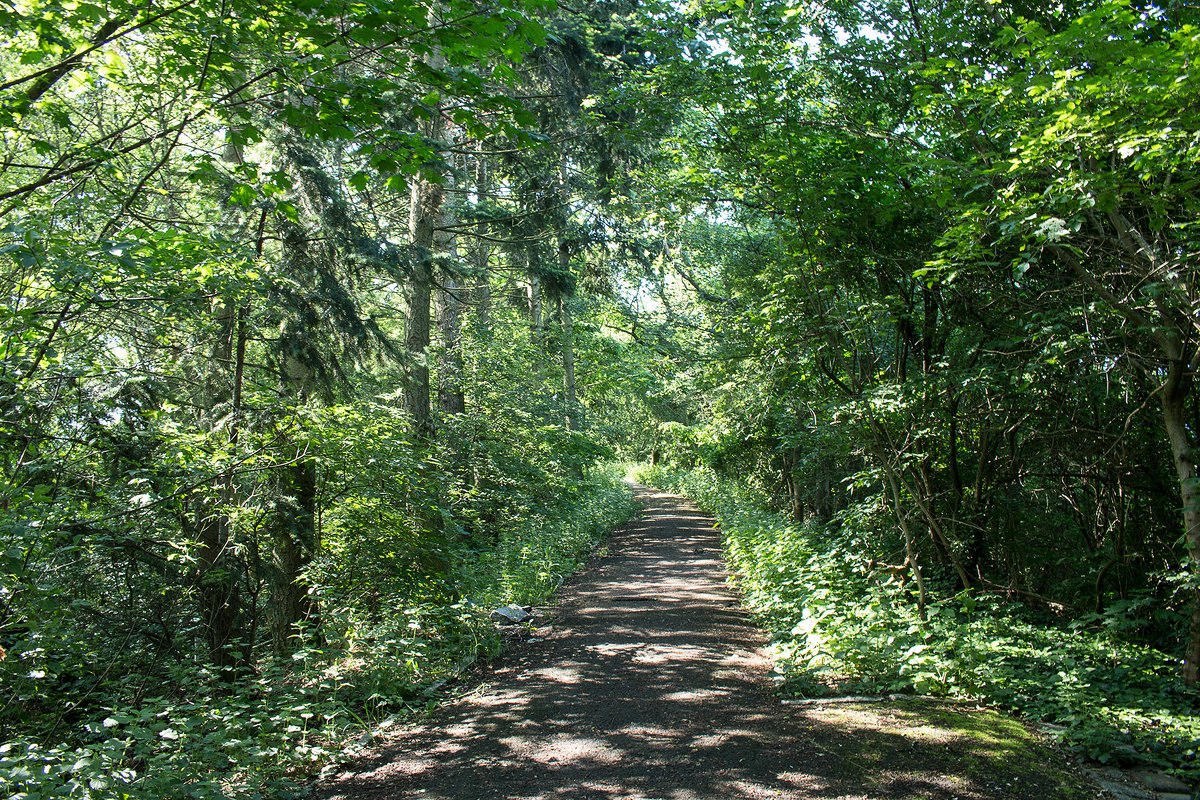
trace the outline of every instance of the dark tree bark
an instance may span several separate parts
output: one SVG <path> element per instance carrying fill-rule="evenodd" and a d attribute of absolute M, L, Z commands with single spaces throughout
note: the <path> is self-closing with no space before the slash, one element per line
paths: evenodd
<path fill-rule="evenodd" d="M 428 357 L 431 338 L 431 313 L 430 309 L 434 279 L 433 268 L 433 240 L 435 225 L 443 200 L 443 193 L 440 185 L 419 177 L 412 185 L 410 207 L 409 231 L 414 251 L 412 274 L 406 288 L 406 315 L 405 346 L 409 361 L 406 379 L 402 394 L 404 409 L 410 416 L 411 431 L 418 442 L 431 441 L 433 432 L 430 399 L 430 383 Z M 426 135 L 435 139 L 440 131 L 440 118 L 437 114 L 426 126 Z"/>
<path fill-rule="evenodd" d="M 441 412 L 449 417 L 463 414 L 466 409 L 462 380 L 464 362 L 462 351 L 463 297 L 464 287 L 457 271 L 458 254 L 457 239 L 453 232 L 457 220 L 453 203 L 443 201 L 440 212 L 438 226 L 433 238 L 433 248 L 446 264 L 437 293 L 438 325 L 442 341 L 443 357 L 438 369 L 438 398 Z"/>
<path fill-rule="evenodd" d="M 568 298 L 559 296 L 558 307 L 562 325 L 561 338 L 561 351 L 563 370 L 563 383 L 565 410 L 565 422 L 567 429 L 574 432 L 580 430 L 579 408 L 575 375 L 575 359 L 573 318 Z M 563 274 L 570 274 L 570 250 L 568 242 L 564 239 L 560 239 L 558 250 L 559 268 Z"/>
<path fill-rule="evenodd" d="M 1177 352 L 1178 357 L 1171 359 L 1168 376 L 1161 395 L 1164 424 L 1169 441 L 1180 485 L 1186 546 L 1190 564 L 1200 563 L 1200 481 L 1196 461 L 1196 448 L 1187 427 L 1187 402 L 1200 359 L 1200 352 L 1190 361 Z M 1200 676 L 1200 589 L 1194 589 L 1189 634 L 1187 639 L 1183 677 L 1187 685 L 1195 686 Z"/>
<path fill-rule="evenodd" d="M 283 658 L 296 650 L 297 625 L 303 621 L 316 621 L 316 606 L 310 594 L 305 572 L 317 549 L 317 484 L 316 461 L 304 458 L 283 469 L 281 495 L 271 529 L 272 547 L 272 566 L 269 583 L 271 603 L 270 628 L 273 652 Z"/>
<path fill-rule="evenodd" d="M 214 477 L 209 495 L 200 498 L 195 505 L 193 523 L 195 539 L 198 544 L 196 589 L 202 625 L 212 665 L 224 670 L 238 668 L 244 664 L 245 656 L 236 652 L 236 645 L 245 638 L 240 621 L 242 617 L 239 582 L 242 566 L 227 510 L 222 506 L 232 503 L 232 475 L 222 474 Z M 244 326 L 238 326 L 231 302 L 218 300 L 213 312 L 218 326 L 216 340 L 211 352 L 210 369 L 200 400 L 203 416 L 200 425 L 213 426 L 222 413 L 223 404 L 241 397 L 230 377 L 240 380 L 242 367 L 233 363 L 234 354 L 244 359 L 244 342 L 234 340 L 244 334 Z M 236 425 L 232 428 L 231 436 L 236 436 Z"/>

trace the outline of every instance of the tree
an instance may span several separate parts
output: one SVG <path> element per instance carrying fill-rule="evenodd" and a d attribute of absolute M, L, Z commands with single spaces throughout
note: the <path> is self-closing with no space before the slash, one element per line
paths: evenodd
<path fill-rule="evenodd" d="M 319 548 L 319 469 L 304 421 L 314 407 L 330 404 L 371 355 L 397 352 L 371 312 L 378 284 L 410 277 L 390 219 L 363 209 L 364 195 L 394 196 L 414 174 L 416 187 L 436 185 L 438 137 L 421 135 L 415 120 L 441 121 L 420 98 L 439 94 L 460 99 L 448 115 L 480 135 L 502 130 L 518 135 L 510 118 L 521 106 L 484 81 L 476 66 L 521 53 L 542 36 L 528 12 L 546 8 L 538 2 L 487 11 L 465 2 L 449 2 L 431 19 L 422 4 L 308 8 L 185 3 L 165 8 L 34 5 L 4 16 L 16 46 L 5 54 L 12 77 L 3 84 L 6 158 L 0 168 L 8 278 L 16 303 L 4 326 L 8 416 L 21 421 L 6 438 L 13 518 L 80 532 L 89 544 L 111 541 L 147 570 L 163 567 L 175 547 L 183 548 L 192 567 L 174 576 L 189 584 L 212 664 L 225 668 L 251 665 L 261 611 L 269 606 L 274 649 L 282 655 L 293 645 L 294 625 L 313 611 L 303 574 Z M 85 420 L 61 401 L 70 395 L 91 405 Z M 98 448 L 106 441 L 129 455 L 109 459 Z M 88 474 L 105 459 L 113 477 L 102 480 Z M 59 497 L 59 511 L 48 515 L 42 497 Z M 53 554 L 23 538 L 31 553 Z M 122 512 L 130 496 L 143 500 Z M 107 399 L 109 375 L 118 383 Z"/>
<path fill-rule="evenodd" d="M 1009 263 L 1021 274 L 1036 268 L 1064 272 L 1078 287 L 1079 314 L 1088 302 L 1110 316 L 1098 320 L 1099 349 L 1116 365 L 1120 361 L 1142 374 L 1153 387 L 1147 400 L 1156 396 L 1178 479 L 1189 563 L 1200 559 L 1200 483 L 1197 479 L 1194 377 L 1200 365 L 1200 329 L 1196 313 L 1195 214 L 1194 136 L 1200 125 L 1185 88 L 1200 40 L 1185 18 L 1163 9 L 1140 10 L 1125 3 L 1105 3 L 1075 19 L 1056 33 L 1032 21 L 1017 21 L 1005 29 L 1020 68 L 998 86 L 965 94 L 963 101 L 987 106 L 1012 118 L 1011 141 L 992 162 L 975 166 L 988 191 L 962 211 L 959 226 L 948 233 L 949 260 L 957 259 L 965 244 L 985 237 L 1017 253 Z M 1194 686 L 1200 663 L 1200 595 L 1195 595 L 1184 676 Z"/>
<path fill-rule="evenodd" d="M 1146 573 L 1151 560 L 1178 559 L 1164 506 L 1167 453 L 1155 452 L 1145 402 L 1175 397 L 1167 364 L 1174 358 L 1181 378 L 1191 370 L 1194 317 L 1180 287 L 1191 284 L 1174 253 L 1187 253 L 1191 183 L 1184 149 L 1150 145 L 1164 171 L 1128 170 L 1119 152 L 1123 143 L 1190 141 L 1193 124 L 1167 80 L 1184 87 L 1191 32 L 1174 11 L 1103 6 L 1049 10 L 1021 4 L 877 3 L 821 9 L 787 3 L 756 3 L 752 14 L 725 2 L 703 7 L 707 23 L 737 58 L 719 54 L 698 74 L 674 64 L 671 74 L 689 93 L 672 160 L 656 177 L 684 212 L 763 232 L 773 248 L 740 247 L 722 270 L 724 292 L 691 280 L 698 296 L 730 297 L 741 324 L 723 327 L 742 347 L 727 375 L 725 408 L 736 411 L 712 427 L 715 462 L 755 476 L 770 494 L 794 498 L 797 485 L 841 485 L 832 507 L 849 502 L 851 485 L 882 509 L 884 498 L 903 529 L 882 545 L 908 551 L 907 561 L 966 588 L 1016 592 L 1033 604 L 1096 603 L 1142 589 L 1170 602 L 1170 587 Z M 1182 350 L 1151 357 L 1154 338 L 1185 343 Z M 1174 76 L 1146 86 L 1125 68 Z M 1157 511 L 1132 519 L 1129 498 Z M 1133 111 L 1141 100 L 1150 102 L 1148 116 Z"/>

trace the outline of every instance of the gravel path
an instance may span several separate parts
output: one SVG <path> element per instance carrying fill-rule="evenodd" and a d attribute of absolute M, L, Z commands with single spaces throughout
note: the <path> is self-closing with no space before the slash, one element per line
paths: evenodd
<path fill-rule="evenodd" d="M 326 800 L 381 798 L 469 799 L 710 800 L 737 798 L 1037 798 L 1077 796 L 1059 771 L 1006 774 L 1006 742 L 965 741 L 919 717 L 919 712 L 897 708 L 789 706 L 772 697 L 763 638 L 726 585 L 719 538 L 711 520 L 684 499 L 639 486 L 645 513 L 607 540 L 607 553 L 562 586 L 555 622 L 489 666 L 480 685 L 418 725 L 404 729 L 375 753 L 313 792 Z M 908 735 L 907 728 L 925 725 L 921 735 Z"/>

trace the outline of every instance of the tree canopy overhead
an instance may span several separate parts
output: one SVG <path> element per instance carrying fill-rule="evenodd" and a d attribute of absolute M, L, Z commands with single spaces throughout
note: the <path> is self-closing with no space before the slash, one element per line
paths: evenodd
<path fill-rule="evenodd" d="M 1155 654 L 1165 695 L 1189 704 L 1200 667 L 1200 388 L 1199 19 L 1188 3 L 724 0 L 555 4 L 553 0 L 247 3 L 189 0 L 161 5 L 21 0 L 0 6 L 0 280 L 5 288 L 0 353 L 0 706 L 0 777 L 32 796 L 157 796 L 175 779 L 212 796 L 285 779 L 300 745 L 311 763 L 351 714 L 382 719 L 494 641 L 484 606 L 542 597 L 622 505 L 605 463 L 615 458 L 711 470 L 740 482 L 876 582 L 896 580 L 931 642 L 944 597 L 1002 598 L 1051 623 L 1105 629 Z M 1185 770 L 1186 750 L 1164 746 L 1156 758 Z"/>

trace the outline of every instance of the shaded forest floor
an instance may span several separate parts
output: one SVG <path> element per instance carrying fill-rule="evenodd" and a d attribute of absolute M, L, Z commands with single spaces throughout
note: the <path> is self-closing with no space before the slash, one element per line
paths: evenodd
<path fill-rule="evenodd" d="M 553 612 L 541 618 L 535 634 L 483 669 L 480 681 L 419 724 L 396 731 L 359 762 L 348 764 L 312 793 L 323 800 L 420 797 L 429 800 L 576 798 L 623 800 L 735 798 L 925 798 L 947 800 L 954 798 L 1095 798 L 1100 792 L 1072 763 L 1013 720 L 990 712 L 920 701 L 787 704 L 773 693 L 764 639 L 726 585 L 720 538 L 711 520 L 684 499 L 641 487 L 642 514 L 613 535 L 586 569 L 564 584 Z"/>

